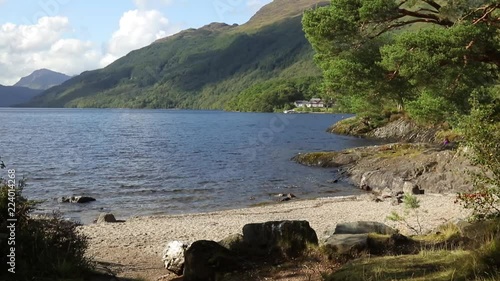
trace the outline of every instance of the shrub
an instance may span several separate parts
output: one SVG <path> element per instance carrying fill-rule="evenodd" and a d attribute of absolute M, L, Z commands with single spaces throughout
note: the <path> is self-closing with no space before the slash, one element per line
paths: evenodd
<path fill-rule="evenodd" d="M 486 102 L 480 102 L 480 94 L 476 93 L 475 97 L 471 103 L 473 107 L 470 114 L 463 119 L 460 126 L 463 135 L 466 141 L 466 145 L 471 151 L 469 154 L 472 162 L 480 167 L 481 171 L 477 173 L 472 173 L 473 179 L 474 191 L 470 193 L 459 193 L 458 199 L 464 207 L 472 210 L 472 220 L 479 220 L 491 218 L 500 216 L 500 87 L 492 90 L 491 96 L 492 100 Z M 486 94 L 482 93 L 483 99 Z"/>
<path fill-rule="evenodd" d="M 420 213 L 419 209 L 420 207 L 420 200 L 414 195 L 406 193 L 403 199 L 404 209 L 404 213 L 405 214 L 401 215 L 394 211 L 386 218 L 389 220 L 394 221 L 400 223 L 404 225 L 409 229 L 413 231 L 414 233 L 419 235 L 422 234 L 422 227 Z M 414 218 L 416 222 L 416 225 L 413 225 L 409 220 L 410 218 Z M 423 212 L 426 213 L 425 209 Z"/>
<path fill-rule="evenodd" d="M 0 274 L 0 280 L 57 280 L 75 278 L 80 278 L 90 271 L 92 267 L 91 261 L 84 255 L 88 245 L 88 239 L 76 230 L 77 223 L 62 219 L 60 215 L 55 214 L 49 217 L 41 218 L 32 218 L 30 215 L 37 204 L 23 197 L 24 180 L 20 180 L 15 187 L 15 208 L 16 228 L 15 245 L 10 245 L 0 237 L 0 252 L 7 254 L 11 247 L 15 246 L 15 274 L 5 271 Z M 1 232 L 6 230 L 8 216 L 9 200 L 9 188 L 12 196 L 12 190 L 3 178 L 0 181 L 0 216 Z M 2 254 L 0 258 L 3 265 L 7 264 L 7 256 Z M 2 169 L 6 168 L 0 160 Z M 5 233 L 1 233 L 1 237 L 6 237 Z"/>
<path fill-rule="evenodd" d="M 445 99 L 443 97 L 435 96 L 428 92 L 424 92 L 418 99 L 414 101 L 408 102 L 407 106 L 407 110 L 410 117 L 418 123 L 423 125 L 432 124 L 438 124 L 443 122 L 447 120 L 452 109 L 450 103 Z"/>

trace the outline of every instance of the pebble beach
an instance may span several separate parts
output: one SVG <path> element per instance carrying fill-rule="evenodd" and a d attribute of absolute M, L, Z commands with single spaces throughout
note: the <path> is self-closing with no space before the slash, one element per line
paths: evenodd
<path fill-rule="evenodd" d="M 323 237 L 324 232 L 335 227 L 338 222 L 371 221 L 381 222 L 398 229 L 404 234 L 412 234 L 407 228 L 400 224 L 388 220 L 387 216 L 395 211 L 403 215 L 404 205 L 392 206 L 390 201 L 378 202 L 368 200 L 366 196 L 346 196 L 294 201 L 249 208 L 229 210 L 215 212 L 177 215 L 134 217 L 119 223 L 106 223 L 85 225 L 80 227 L 80 231 L 89 237 L 90 246 L 87 254 L 95 260 L 104 264 L 120 277 L 141 278 L 145 280 L 172 280 L 176 277 L 164 268 L 161 260 L 163 250 L 167 242 L 174 240 L 193 242 L 197 240 L 211 240 L 218 241 L 232 234 L 241 233 L 243 226 L 249 223 L 259 223 L 269 221 L 292 220 L 306 220 L 316 232 L 319 239 Z M 432 231 L 438 226 L 447 222 L 467 217 L 467 211 L 455 202 L 456 195 L 427 194 L 418 196 L 422 206 L 418 209 L 424 232 Z M 414 216 L 408 220 L 412 224 L 417 224 Z"/>

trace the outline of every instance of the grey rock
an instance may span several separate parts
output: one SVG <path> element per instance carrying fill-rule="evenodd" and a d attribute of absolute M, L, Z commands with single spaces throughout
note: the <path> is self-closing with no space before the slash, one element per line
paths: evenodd
<path fill-rule="evenodd" d="M 62 197 L 58 199 L 58 202 L 61 203 L 70 203 L 70 198 L 72 197 Z"/>
<path fill-rule="evenodd" d="M 278 201 L 283 202 L 289 201 L 297 197 L 294 194 L 290 193 L 286 194 L 279 194 L 275 196 L 279 198 Z"/>
<path fill-rule="evenodd" d="M 91 202 L 96 201 L 96 199 L 91 197 L 83 196 L 75 196 L 77 197 L 72 197 L 71 200 L 72 203 L 87 203 Z"/>
<path fill-rule="evenodd" d="M 316 234 L 307 221 L 272 221 L 272 222 L 248 224 L 243 227 L 243 239 L 249 246 L 252 251 L 251 255 L 263 256 L 271 258 L 286 257 L 296 257 L 301 255 L 306 248 L 308 244 L 318 244 L 318 239 Z"/>
<path fill-rule="evenodd" d="M 385 139 L 397 140 L 401 140 L 405 142 L 416 142 L 431 143 L 436 141 L 435 135 L 438 130 L 437 128 L 423 128 L 415 123 L 401 118 L 382 127 L 376 129 L 369 134 L 369 136 Z"/>
<path fill-rule="evenodd" d="M 339 254 L 347 254 L 355 252 L 360 252 L 366 250 L 368 246 L 368 234 L 337 234 L 331 236 L 325 240 L 323 247 L 334 253 Z"/>
<path fill-rule="evenodd" d="M 178 241 L 172 241 L 166 244 L 168 245 L 164 248 L 162 260 L 164 263 L 166 269 L 175 274 L 179 276 L 183 274 L 185 259 L 184 254 L 186 250 L 189 246 L 189 243 Z"/>
<path fill-rule="evenodd" d="M 234 234 L 229 236 L 218 242 L 220 245 L 232 251 L 241 256 L 245 255 L 245 253 L 248 249 L 248 244 L 244 241 L 243 236 L 244 235 L 238 234 Z"/>
<path fill-rule="evenodd" d="M 117 222 L 117 221 L 113 214 L 107 213 L 101 213 L 98 218 L 97 221 L 98 224 L 103 223 L 113 223 Z"/>
<path fill-rule="evenodd" d="M 217 277 L 222 275 L 225 273 L 234 271 L 242 268 L 242 264 L 240 259 L 236 258 L 233 252 L 213 241 L 200 240 L 193 243 L 185 252 L 184 274 L 183 279 L 185 281 L 215 281 L 220 279 Z"/>
<path fill-rule="evenodd" d="M 82 203 L 80 204 L 96 201 L 96 199 L 91 197 L 83 196 L 74 196 L 70 197 L 62 197 L 57 200 L 61 203 Z"/>
<path fill-rule="evenodd" d="M 392 197 L 392 193 L 393 193 L 391 189 L 386 187 L 382 192 L 381 191 L 380 197 L 384 199 L 386 198 L 390 198 Z"/>
<path fill-rule="evenodd" d="M 338 223 L 335 229 L 334 234 L 360 234 L 375 233 L 385 235 L 389 235 L 396 234 L 398 231 L 382 223 L 369 221 L 357 221 L 359 222 Z"/>
<path fill-rule="evenodd" d="M 403 192 L 409 194 L 418 195 L 422 193 L 419 187 L 415 184 L 409 181 L 405 181 L 403 185 Z"/>

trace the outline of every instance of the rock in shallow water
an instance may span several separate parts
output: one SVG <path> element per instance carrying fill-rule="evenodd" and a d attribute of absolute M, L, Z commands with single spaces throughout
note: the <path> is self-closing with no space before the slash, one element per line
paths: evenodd
<path fill-rule="evenodd" d="M 96 201 L 96 199 L 91 197 L 83 196 L 72 196 L 70 197 L 62 197 L 58 199 L 58 202 L 63 203 L 87 203 L 91 202 Z"/>

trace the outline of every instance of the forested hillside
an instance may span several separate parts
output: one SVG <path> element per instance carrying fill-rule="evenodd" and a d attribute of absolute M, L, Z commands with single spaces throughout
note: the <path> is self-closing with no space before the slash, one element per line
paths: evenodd
<path fill-rule="evenodd" d="M 288 83 L 300 84 L 302 90 L 317 87 L 318 80 L 313 78 L 320 76 L 320 72 L 313 62 L 313 51 L 302 30 L 301 18 L 304 10 L 326 2 L 318 0 L 276 0 L 263 8 L 246 24 L 241 26 L 213 23 L 197 30 L 191 29 L 154 43 L 142 49 L 132 52 L 104 69 L 86 72 L 68 81 L 62 85 L 50 89 L 26 105 L 41 107 L 114 107 L 141 108 L 178 108 L 248 110 L 237 106 L 239 102 L 237 96 L 249 88 L 259 87 L 273 95 L 278 95 L 277 89 Z M 268 111 L 275 107 L 284 106 L 284 99 L 274 99 L 278 104 L 272 104 L 270 108 L 260 108 L 259 111 Z M 294 96 L 300 98 L 304 94 L 300 92 Z M 302 85 L 309 82 L 315 85 Z"/>

